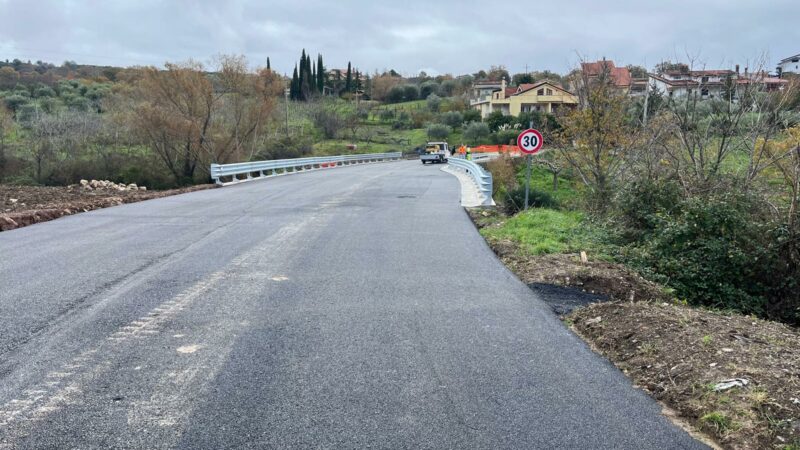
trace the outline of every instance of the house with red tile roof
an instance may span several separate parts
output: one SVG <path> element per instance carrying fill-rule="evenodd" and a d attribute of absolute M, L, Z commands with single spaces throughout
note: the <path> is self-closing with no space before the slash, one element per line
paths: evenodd
<path fill-rule="evenodd" d="M 596 79 L 604 74 L 610 76 L 614 86 L 626 92 L 630 89 L 632 78 L 629 70 L 625 67 L 619 67 L 615 66 L 614 61 L 604 59 L 596 62 L 585 62 L 581 63 L 581 71 L 590 81 Z"/>
<path fill-rule="evenodd" d="M 559 84 L 549 80 L 544 80 L 534 83 L 524 84 L 514 87 L 508 87 L 503 79 L 499 87 L 489 95 L 471 102 L 471 106 L 481 112 L 483 119 L 496 110 L 506 115 L 518 116 L 521 112 L 531 112 L 554 113 L 563 108 L 571 108 L 577 106 L 578 100 L 574 94 L 562 88 Z"/>

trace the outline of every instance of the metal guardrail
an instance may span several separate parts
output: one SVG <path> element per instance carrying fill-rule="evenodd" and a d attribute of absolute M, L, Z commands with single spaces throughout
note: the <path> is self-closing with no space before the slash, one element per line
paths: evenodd
<path fill-rule="evenodd" d="M 385 153 L 361 154 L 302 158 L 275 160 L 258 161 L 242 163 L 224 164 L 211 164 L 210 171 L 211 177 L 217 184 L 226 185 L 266 177 L 321 169 L 348 165 L 387 161 L 400 160 L 403 155 L 399 152 Z M 222 177 L 231 177 L 231 181 L 223 182 Z M 246 175 L 245 179 L 238 178 Z"/>
<path fill-rule="evenodd" d="M 465 172 L 470 175 L 477 186 L 480 193 L 483 198 L 482 205 L 490 205 L 494 204 L 492 199 L 493 185 L 492 174 L 481 167 L 481 166 L 472 161 L 461 158 L 454 155 L 448 158 L 448 163 L 449 165 Z"/>

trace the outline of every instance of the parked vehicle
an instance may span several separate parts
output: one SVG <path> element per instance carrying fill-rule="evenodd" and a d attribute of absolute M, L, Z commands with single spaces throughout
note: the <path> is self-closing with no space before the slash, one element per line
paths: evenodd
<path fill-rule="evenodd" d="M 449 147 L 446 142 L 427 142 L 425 150 L 419 157 L 423 164 L 430 163 L 446 163 L 451 155 Z"/>

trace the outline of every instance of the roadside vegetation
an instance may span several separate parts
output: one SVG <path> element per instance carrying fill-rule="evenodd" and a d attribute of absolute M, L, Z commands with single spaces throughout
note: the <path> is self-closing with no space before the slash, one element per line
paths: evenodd
<path fill-rule="evenodd" d="M 569 285 L 609 296 L 612 301 L 577 310 L 564 318 L 575 330 L 647 390 L 727 448 L 798 448 L 800 437 L 795 421 L 800 420 L 800 404 L 795 387 L 800 379 L 798 346 L 786 343 L 800 340 L 800 211 L 800 116 L 796 83 L 781 91 L 763 92 L 754 84 L 739 86 L 738 101 L 702 100 L 694 96 L 671 98 L 652 91 L 645 120 L 643 99 L 619 95 L 608 77 L 575 80 L 581 104 L 543 127 L 547 150 L 534 158 L 530 210 L 523 211 L 525 159 L 500 158 L 487 164 L 494 177 L 497 210 L 471 210 L 472 218 L 503 261 L 525 281 Z M 719 382 L 743 378 L 748 384 L 723 390 L 714 389 Z"/>
<path fill-rule="evenodd" d="M 222 54 L 206 65 L 195 61 L 168 63 L 163 67 L 134 67 L 128 68 L 83 66 L 69 60 L 58 66 L 44 62 L 0 61 L 0 183 L 19 185 L 68 186 L 82 179 L 97 179 L 161 189 L 207 183 L 209 164 L 336 154 L 398 151 L 410 153 L 432 139 L 449 141 L 452 145 L 510 143 L 517 129 L 528 125 L 532 117 L 508 118 L 497 113 L 483 122 L 477 111 L 469 108 L 468 94 L 474 80 L 512 78 L 502 66 L 457 77 L 449 75 L 404 77 L 393 70 L 369 74 L 348 61 L 346 69 L 329 67 L 321 54 L 314 58 L 303 49 L 292 75 L 285 77 L 271 69 L 269 58 L 264 66 L 252 68 L 253 64 L 240 56 Z M 537 115 L 533 121 L 546 120 Z"/>

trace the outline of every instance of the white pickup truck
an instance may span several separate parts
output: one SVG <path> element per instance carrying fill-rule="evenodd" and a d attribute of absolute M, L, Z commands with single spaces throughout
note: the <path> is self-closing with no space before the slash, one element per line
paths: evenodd
<path fill-rule="evenodd" d="M 423 164 L 430 163 L 446 163 L 451 153 L 448 144 L 445 142 L 428 142 L 423 153 L 421 153 L 420 158 Z"/>

